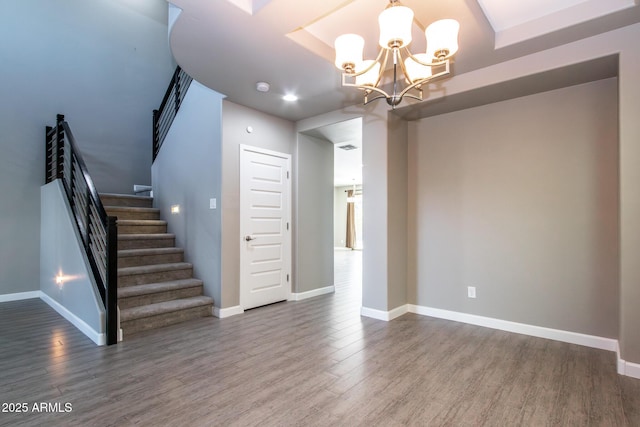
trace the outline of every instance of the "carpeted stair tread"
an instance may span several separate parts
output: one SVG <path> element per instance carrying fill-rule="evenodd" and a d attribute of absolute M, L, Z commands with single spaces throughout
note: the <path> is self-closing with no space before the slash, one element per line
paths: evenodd
<path fill-rule="evenodd" d="M 148 256 L 153 255 L 161 255 L 178 253 L 182 253 L 185 251 L 183 249 L 174 247 L 164 247 L 160 248 L 146 248 L 138 249 L 118 250 L 118 257 Z"/>
<path fill-rule="evenodd" d="M 175 238 L 175 235 L 171 233 L 133 233 L 131 234 L 119 234 L 118 237 L 119 240 L 148 240 L 157 239 L 159 240 L 164 239 Z"/>
<path fill-rule="evenodd" d="M 118 226 L 147 226 L 158 225 L 162 226 L 167 224 L 167 222 L 163 220 L 150 220 L 141 219 L 137 220 L 118 220 Z"/>
<path fill-rule="evenodd" d="M 131 321 L 132 320 L 155 316 L 187 309 L 202 306 L 213 305 L 213 299 L 205 296 L 198 296 L 200 297 L 195 297 L 180 299 L 130 308 L 121 310 L 120 315 L 121 322 Z"/>
<path fill-rule="evenodd" d="M 140 196 L 132 194 L 107 193 L 99 193 L 100 196 L 103 197 L 119 198 L 124 199 L 138 199 L 151 200 L 154 198 L 147 196 Z"/>
<path fill-rule="evenodd" d="M 119 220 L 142 219 L 155 220 L 160 219 L 160 210 L 156 208 L 144 207 L 134 207 L 112 206 L 104 206 L 108 216 L 116 216 Z"/>
<path fill-rule="evenodd" d="M 162 292 L 200 286 L 204 283 L 198 279 L 183 279 L 181 280 L 177 280 L 139 285 L 126 287 L 118 289 L 118 298 L 126 298 L 143 295 Z"/>
<path fill-rule="evenodd" d="M 152 207 L 153 197 L 124 194 L 100 193 L 99 195 L 104 206 L 128 206 L 132 207 L 136 206 L 141 207 Z"/>
<path fill-rule="evenodd" d="M 184 262 L 174 263 L 159 264 L 140 266 L 120 268 L 118 270 L 118 277 L 134 275 L 154 273 L 172 271 L 178 270 L 189 269 L 193 268 L 192 264 Z"/>
<path fill-rule="evenodd" d="M 160 213 L 160 210 L 157 208 L 142 207 L 120 206 L 113 206 L 105 205 L 104 207 L 106 211 L 123 212 L 141 212 L 156 213 Z"/>

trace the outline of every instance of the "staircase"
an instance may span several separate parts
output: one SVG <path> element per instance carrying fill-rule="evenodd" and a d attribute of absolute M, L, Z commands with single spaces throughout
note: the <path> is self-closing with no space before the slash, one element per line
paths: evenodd
<path fill-rule="evenodd" d="M 118 217 L 118 304 L 120 311 L 120 324 L 124 335 L 172 324 L 200 317 L 212 315 L 213 300 L 203 295 L 203 282 L 193 277 L 193 268 L 191 264 L 184 262 L 184 251 L 175 247 L 175 235 L 167 233 L 167 222 L 160 220 L 160 210 L 152 208 L 152 198 L 131 195 L 101 194 L 100 198 L 108 215 Z"/>

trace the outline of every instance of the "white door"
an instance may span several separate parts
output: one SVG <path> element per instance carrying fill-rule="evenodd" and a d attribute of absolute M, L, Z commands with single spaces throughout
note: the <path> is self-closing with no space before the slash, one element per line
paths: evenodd
<path fill-rule="evenodd" d="M 291 187 L 290 182 L 290 155 L 264 150 L 242 145 L 240 149 L 240 250 L 240 287 L 241 305 L 244 310 L 288 299 L 290 292 L 291 241 L 290 212 Z"/>

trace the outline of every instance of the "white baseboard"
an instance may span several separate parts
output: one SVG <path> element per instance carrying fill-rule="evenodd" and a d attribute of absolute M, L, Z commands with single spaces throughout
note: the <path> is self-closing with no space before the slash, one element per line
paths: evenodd
<path fill-rule="evenodd" d="M 239 306 L 235 306 L 226 308 L 213 307 L 213 315 L 218 318 L 225 318 L 244 313 L 244 311 L 242 307 L 238 305 Z"/>
<path fill-rule="evenodd" d="M 619 359 L 619 366 L 622 364 L 623 368 L 622 372 L 619 371 L 618 373 L 625 376 L 628 376 L 633 378 L 640 379 L 640 364 L 629 362 Z"/>
<path fill-rule="evenodd" d="M 335 292 L 335 287 L 333 285 L 325 287 L 314 289 L 314 290 L 298 293 L 291 293 L 288 301 L 299 301 L 310 298 L 318 296 Z"/>
<path fill-rule="evenodd" d="M 628 362 L 622 359 L 620 354 L 619 345 L 616 349 L 617 357 L 617 370 L 618 374 L 635 378 L 640 380 L 640 364 L 636 363 Z"/>
<path fill-rule="evenodd" d="M 7 302 L 23 300 L 36 298 L 40 298 L 41 291 L 34 291 L 6 294 L 0 295 L 0 302 Z"/>
<path fill-rule="evenodd" d="M 361 307 L 361 315 L 363 316 L 385 321 L 390 321 L 407 313 L 408 311 L 408 305 L 403 305 L 389 311 L 384 311 L 370 308 L 366 307 Z"/>
<path fill-rule="evenodd" d="M 618 340 L 607 338 L 560 330 L 514 322 L 498 319 L 428 307 L 412 305 L 409 305 L 409 312 L 432 317 L 455 321 L 511 332 L 537 337 L 586 346 L 615 352 L 617 350 Z"/>
<path fill-rule="evenodd" d="M 66 308 L 42 291 L 38 291 L 40 294 L 40 298 L 62 316 L 99 346 L 106 345 L 106 334 L 97 332 L 81 319 L 71 312 Z"/>

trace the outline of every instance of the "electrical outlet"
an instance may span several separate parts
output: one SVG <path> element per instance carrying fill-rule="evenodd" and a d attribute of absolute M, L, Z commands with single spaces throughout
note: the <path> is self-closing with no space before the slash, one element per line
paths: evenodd
<path fill-rule="evenodd" d="M 469 286 L 468 289 L 468 298 L 476 298 L 476 288 L 474 287 Z"/>

